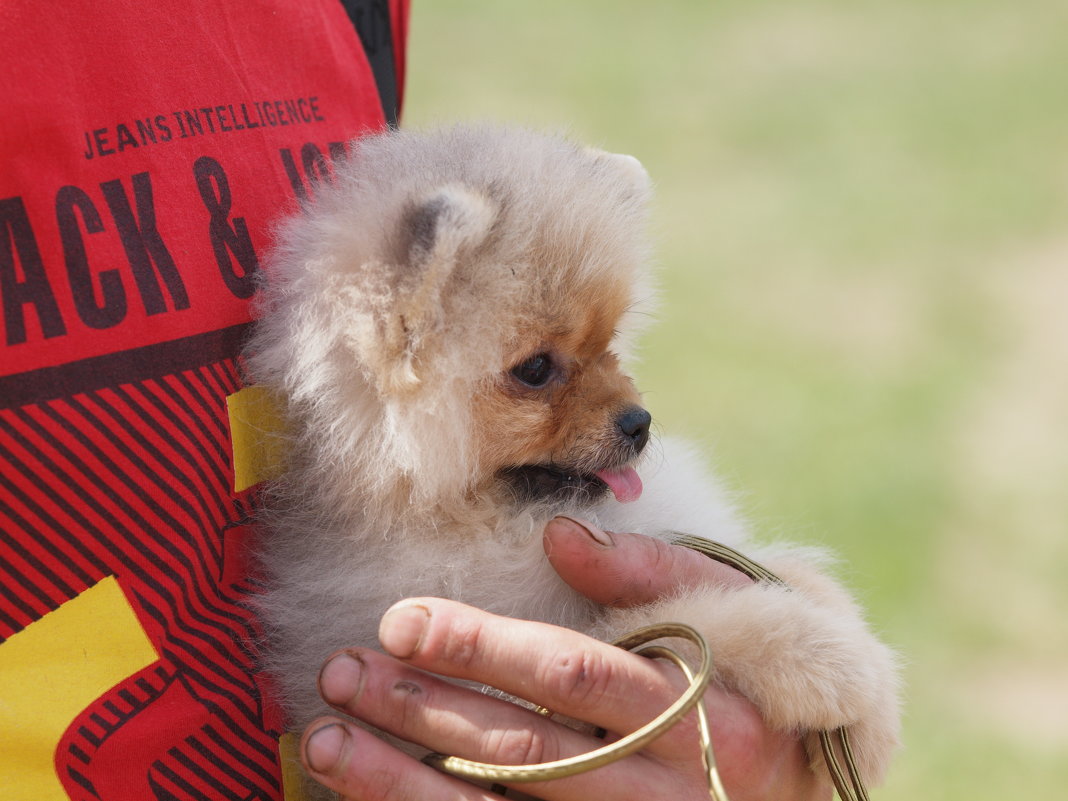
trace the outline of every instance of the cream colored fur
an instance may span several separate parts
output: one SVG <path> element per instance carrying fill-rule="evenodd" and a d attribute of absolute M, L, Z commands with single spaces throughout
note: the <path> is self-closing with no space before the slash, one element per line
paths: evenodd
<path fill-rule="evenodd" d="M 685 446 L 668 439 L 650 448 L 639 468 L 646 486 L 640 501 L 624 506 L 610 496 L 588 503 L 517 505 L 493 489 L 490 460 L 513 445 L 493 442 L 505 394 L 492 390 L 546 325 L 567 326 L 566 317 L 624 290 L 630 310 L 616 321 L 612 350 L 626 354 L 651 293 L 643 228 L 650 184 L 636 160 L 582 149 L 564 140 L 519 130 L 472 126 L 425 134 L 397 132 L 362 139 L 332 185 L 282 227 L 260 303 L 260 321 L 247 351 L 250 376 L 283 396 L 292 437 L 288 473 L 269 488 L 265 501 L 262 556 L 269 583 L 261 608 L 268 631 L 268 666 L 278 677 L 293 728 L 327 711 L 316 692 L 316 674 L 324 658 L 341 646 L 375 646 L 379 616 L 395 601 L 413 595 L 447 596 L 497 613 L 552 622 L 609 637 L 648 622 L 678 620 L 698 627 L 713 648 L 719 683 L 753 700 L 772 727 L 804 733 L 850 725 L 863 774 L 870 783 L 881 780 L 898 738 L 897 676 L 892 653 L 873 636 L 852 599 L 825 571 L 823 558 L 809 550 L 751 544 L 728 499 Z M 544 523 L 559 510 L 585 517 L 608 529 L 669 538 L 672 531 L 691 532 L 738 548 L 782 575 L 793 587 L 708 588 L 686 591 L 650 607 L 622 610 L 601 609 L 569 589 L 549 567 L 540 543 Z"/>

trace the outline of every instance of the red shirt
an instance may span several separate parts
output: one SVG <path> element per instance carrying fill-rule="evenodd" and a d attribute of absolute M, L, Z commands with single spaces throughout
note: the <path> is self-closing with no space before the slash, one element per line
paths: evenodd
<path fill-rule="evenodd" d="M 385 120 L 371 65 L 393 67 L 398 89 L 402 84 L 407 0 L 348 2 L 352 18 L 338 0 L 201 4 L 163 0 L 141 4 L 76 0 L 55 4 L 16 0 L 0 8 L 0 258 L 0 701 L 0 799 L 273 799 L 281 797 L 277 744 L 283 726 L 255 667 L 255 625 L 245 603 L 255 588 L 245 553 L 249 495 L 235 491 L 225 398 L 241 388 L 237 357 L 248 320 L 253 278 L 271 241 L 270 228 L 359 133 L 382 128 Z"/>

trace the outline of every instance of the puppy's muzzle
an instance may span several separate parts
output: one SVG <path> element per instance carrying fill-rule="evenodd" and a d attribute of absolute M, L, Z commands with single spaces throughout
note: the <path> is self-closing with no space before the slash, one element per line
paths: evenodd
<path fill-rule="evenodd" d="M 635 455 L 639 455 L 647 443 L 649 438 L 651 419 L 650 413 L 641 407 L 634 406 L 623 411 L 616 420 L 616 425 L 624 441 L 631 446 Z"/>
<path fill-rule="evenodd" d="M 498 476 L 510 490 L 515 500 L 521 503 L 545 501 L 564 503 L 594 502 L 610 491 L 621 503 L 637 500 L 641 493 L 641 482 L 630 463 L 640 454 L 649 440 L 651 416 L 645 409 L 635 405 L 626 407 L 605 422 L 597 437 L 594 459 L 543 462 L 509 467 L 500 471 Z"/>

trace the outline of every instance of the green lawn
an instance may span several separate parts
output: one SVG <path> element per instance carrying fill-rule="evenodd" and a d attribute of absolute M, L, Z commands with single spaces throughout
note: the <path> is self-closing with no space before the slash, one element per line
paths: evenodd
<path fill-rule="evenodd" d="M 844 570 L 908 665 L 906 747 L 879 799 L 1059 798 L 1068 784 L 1068 220 L 1068 4 L 1060 0 L 735 1 L 529 0 L 414 2 L 405 121 L 410 127 L 479 118 L 565 129 L 587 142 L 640 157 L 658 186 L 654 222 L 662 289 L 661 321 L 648 333 L 637 372 L 661 432 L 695 438 L 741 495 L 759 533 L 828 544 L 844 556 Z"/>

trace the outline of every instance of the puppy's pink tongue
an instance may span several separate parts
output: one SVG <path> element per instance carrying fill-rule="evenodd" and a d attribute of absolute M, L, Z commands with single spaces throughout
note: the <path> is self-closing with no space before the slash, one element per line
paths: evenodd
<path fill-rule="evenodd" d="M 643 487 L 641 479 L 633 468 L 628 467 L 618 469 L 604 470 L 595 473 L 596 477 L 606 484 L 619 502 L 626 503 L 638 500 L 642 493 Z"/>

